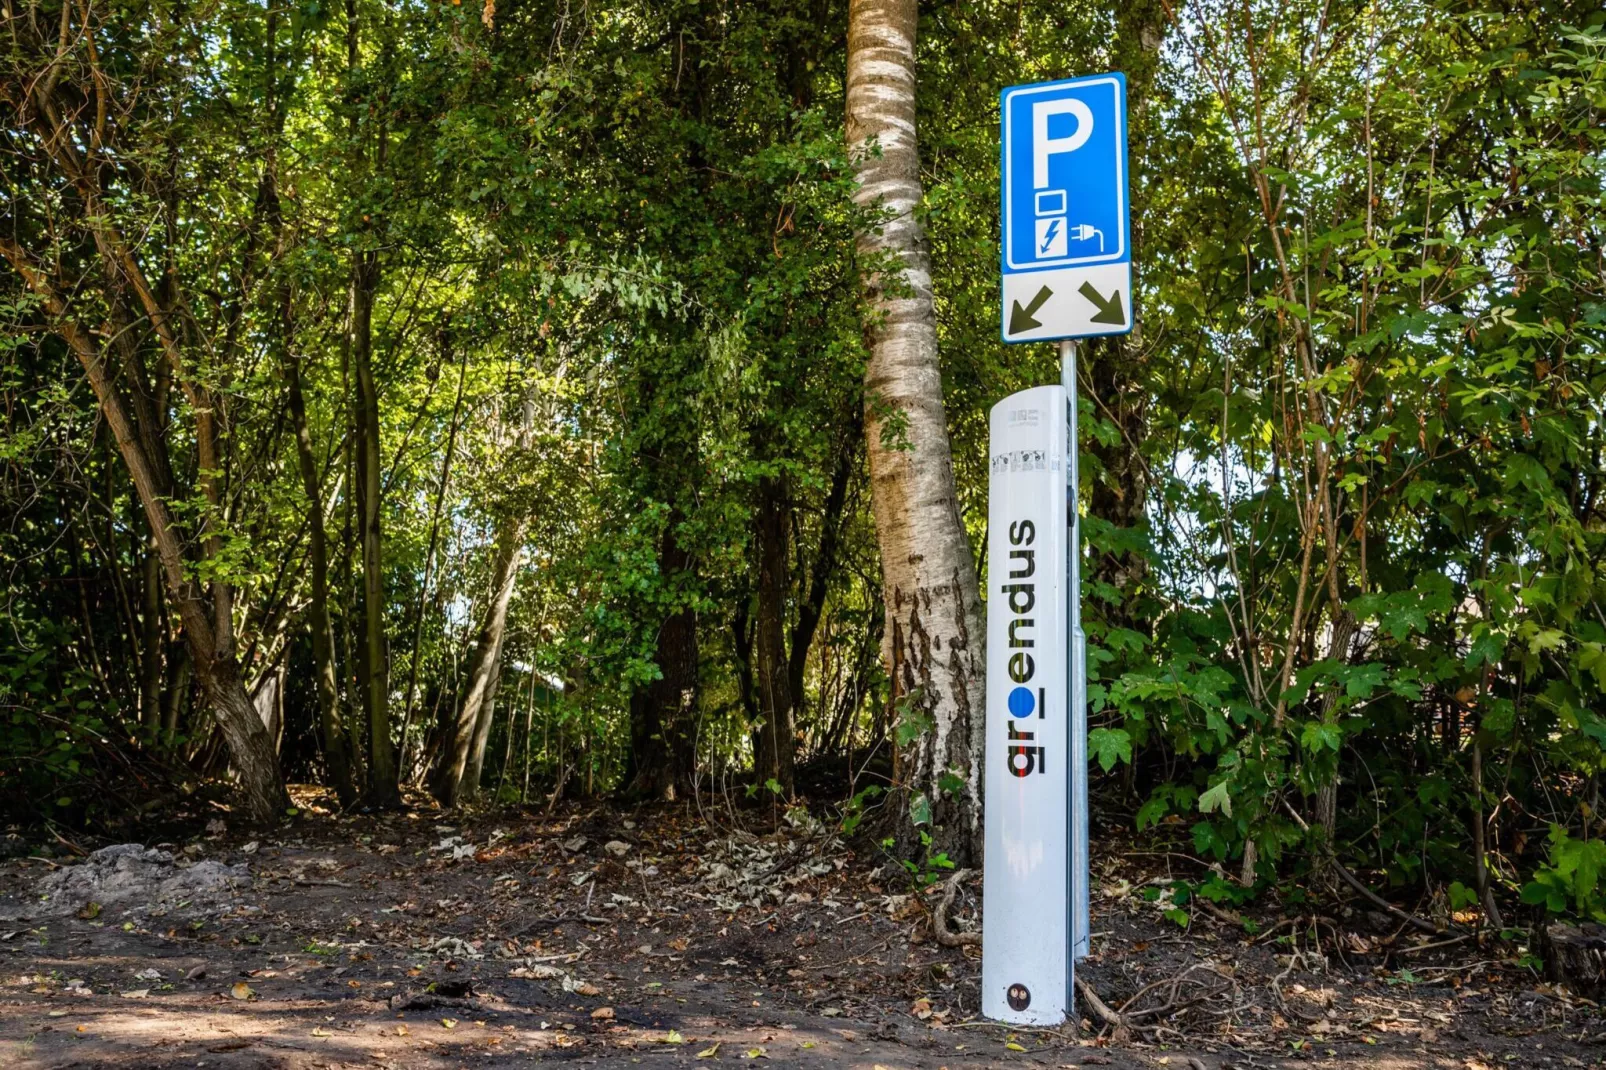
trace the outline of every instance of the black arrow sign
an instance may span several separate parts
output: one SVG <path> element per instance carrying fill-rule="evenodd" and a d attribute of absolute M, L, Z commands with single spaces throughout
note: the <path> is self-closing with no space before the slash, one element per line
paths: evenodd
<path fill-rule="evenodd" d="M 1125 320 L 1120 291 L 1116 290 L 1107 301 L 1089 281 L 1082 284 L 1078 292 L 1095 306 L 1099 311 L 1091 317 L 1091 322 L 1096 323 L 1116 325 L 1125 325 Z"/>
<path fill-rule="evenodd" d="M 1009 322 L 1009 334 L 1015 334 L 1041 326 L 1041 322 L 1034 318 L 1034 314 L 1039 310 L 1053 293 L 1048 286 L 1043 286 L 1024 309 L 1018 300 L 1014 301 Z"/>

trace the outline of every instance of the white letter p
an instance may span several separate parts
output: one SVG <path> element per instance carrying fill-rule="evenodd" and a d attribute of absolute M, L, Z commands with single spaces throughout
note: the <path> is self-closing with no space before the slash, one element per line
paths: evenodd
<path fill-rule="evenodd" d="M 1091 111 L 1086 104 L 1076 98 L 1063 98 L 1056 100 L 1034 102 L 1032 106 L 1034 188 L 1043 189 L 1049 185 L 1049 159 L 1051 155 L 1075 151 L 1085 144 L 1093 131 L 1094 119 Z M 1068 113 L 1075 117 L 1076 126 L 1069 137 L 1051 138 L 1048 133 L 1049 117 Z"/>

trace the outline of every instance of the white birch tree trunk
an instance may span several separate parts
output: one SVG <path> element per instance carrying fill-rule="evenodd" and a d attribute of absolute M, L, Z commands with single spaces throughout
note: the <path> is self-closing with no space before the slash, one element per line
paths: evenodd
<path fill-rule="evenodd" d="M 866 432 L 874 514 L 882 564 L 886 619 L 883 652 L 901 718 L 926 730 L 896 753 L 895 779 L 917 821 L 929 805 L 934 843 L 962 865 L 980 859 L 985 637 L 975 558 L 960 518 L 944 411 L 928 248 L 917 212 L 922 198 L 916 130 L 915 44 L 918 0 L 850 0 L 845 131 L 859 181 L 855 203 L 882 216 L 858 234 L 859 272 L 867 307 Z M 945 792 L 940 785 L 950 771 L 963 787 Z"/>

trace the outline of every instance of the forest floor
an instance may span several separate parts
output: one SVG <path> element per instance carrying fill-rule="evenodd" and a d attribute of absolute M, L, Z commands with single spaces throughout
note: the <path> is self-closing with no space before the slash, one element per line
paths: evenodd
<path fill-rule="evenodd" d="M 1606 1066 L 1606 1023 L 1596 1005 L 1546 985 L 1510 951 L 1403 935 L 1385 916 L 1332 903 L 1324 911 L 1341 921 L 1272 914 L 1246 926 L 1221 909 L 1166 917 L 1171 874 L 1201 876 L 1191 859 L 1112 840 L 1095 853 L 1094 954 L 1078 971 L 1110 1007 L 1125 1007 L 1134 1029 L 1119 1037 L 1085 1011 L 1080 1031 L 1011 1029 L 978 1019 L 979 949 L 939 947 L 930 929 L 941 888 L 920 893 L 869 843 L 846 845 L 821 826 L 773 826 L 770 812 L 626 811 L 598 805 L 450 820 L 431 810 L 334 818 L 303 792 L 303 815 L 269 835 L 216 820 L 150 832 L 144 842 L 176 857 L 118 864 L 69 856 L 0 861 L 0 1066 L 169 1068 L 512 1067 L 547 1061 L 611 1067 L 773 1065 L 903 1070 L 996 1066 L 1194 1069 L 1291 1067 L 1459 1068 Z M 950 923 L 974 927 L 980 880 L 965 883 Z"/>

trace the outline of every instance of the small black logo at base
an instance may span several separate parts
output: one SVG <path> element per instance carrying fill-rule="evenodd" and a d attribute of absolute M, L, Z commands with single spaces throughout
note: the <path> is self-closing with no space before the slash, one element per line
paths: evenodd
<path fill-rule="evenodd" d="M 1014 1011 L 1023 1011 L 1029 1006 L 1031 998 L 1028 988 L 1024 984 L 1017 983 L 1012 985 L 1007 989 L 1006 998 L 1009 1005 Z"/>

